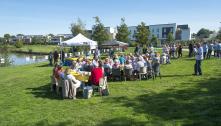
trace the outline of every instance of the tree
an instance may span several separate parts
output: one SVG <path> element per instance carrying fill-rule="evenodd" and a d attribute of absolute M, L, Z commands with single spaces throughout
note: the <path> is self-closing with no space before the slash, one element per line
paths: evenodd
<path fill-rule="evenodd" d="M 49 34 L 48 35 L 48 36 L 52 37 L 56 36 L 55 35 L 51 33 Z"/>
<path fill-rule="evenodd" d="M 95 18 L 95 24 L 93 28 L 94 32 L 93 30 L 92 37 L 92 39 L 98 42 L 98 45 L 100 45 L 105 41 L 110 39 L 109 35 L 106 31 L 103 24 L 101 23 L 99 18 L 97 15 Z"/>
<path fill-rule="evenodd" d="M 144 22 L 141 22 L 141 24 L 137 26 L 137 33 L 135 34 L 136 40 L 137 42 L 143 46 L 147 44 L 148 43 L 148 39 L 149 33 L 150 33 L 148 28 L 146 26 Z"/>
<path fill-rule="evenodd" d="M 4 44 L 4 38 L 0 37 L 0 45 L 3 44 Z"/>
<path fill-rule="evenodd" d="M 129 38 L 127 37 L 130 35 L 130 31 L 129 33 L 128 28 L 126 24 L 125 23 L 125 19 L 123 18 L 121 18 L 121 25 L 118 27 L 117 28 L 118 33 L 116 35 L 116 39 L 119 41 L 125 42 L 129 42 Z"/>
<path fill-rule="evenodd" d="M 209 30 L 210 29 L 201 28 L 197 33 L 197 37 L 201 39 L 205 38 L 209 38 L 210 34 L 211 34 L 214 32 Z"/>
<path fill-rule="evenodd" d="M 170 32 L 167 37 L 167 42 L 170 43 L 174 41 L 174 38 L 172 33 Z"/>
<path fill-rule="evenodd" d="M 17 40 L 15 44 L 16 49 L 17 48 L 21 48 L 22 47 L 24 42 L 20 40 Z"/>
<path fill-rule="evenodd" d="M 72 23 L 71 26 L 71 31 L 73 35 L 74 36 L 75 36 L 80 33 L 87 36 L 86 30 L 85 29 L 85 25 L 79 17 L 76 23 Z"/>
<path fill-rule="evenodd" d="M 157 47 L 159 43 L 157 42 L 159 41 L 157 37 L 153 35 L 152 34 L 151 43 L 152 45 L 156 47 L 156 45 Z"/>
<path fill-rule="evenodd" d="M 11 38 L 10 34 L 4 34 L 5 44 L 9 44 L 10 38 Z"/>
<path fill-rule="evenodd" d="M 221 41 L 221 28 L 218 32 L 217 36 L 215 37 Z"/>
<path fill-rule="evenodd" d="M 32 40 L 32 44 L 38 44 L 42 43 L 42 39 L 38 37 L 33 37 Z"/>

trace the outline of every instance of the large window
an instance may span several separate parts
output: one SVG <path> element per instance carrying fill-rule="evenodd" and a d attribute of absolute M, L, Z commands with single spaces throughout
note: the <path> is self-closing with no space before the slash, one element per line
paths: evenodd
<path fill-rule="evenodd" d="M 157 34 L 157 38 L 159 38 L 159 34 Z"/>

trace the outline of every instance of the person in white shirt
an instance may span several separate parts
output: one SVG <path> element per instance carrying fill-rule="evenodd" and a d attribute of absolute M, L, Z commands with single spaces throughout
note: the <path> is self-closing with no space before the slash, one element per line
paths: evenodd
<path fill-rule="evenodd" d="M 137 71 L 139 72 L 141 67 L 144 67 L 144 63 L 142 58 L 140 57 L 138 58 L 137 67 Z"/>
<path fill-rule="evenodd" d="M 128 61 L 130 60 L 126 60 L 126 62 L 124 66 L 125 69 L 133 69 L 132 64 Z"/>
<path fill-rule="evenodd" d="M 71 69 L 69 68 L 68 67 L 65 71 L 66 79 L 68 79 L 69 83 L 69 89 L 68 94 L 70 99 L 71 98 L 76 99 L 76 96 L 77 88 L 79 88 L 81 84 L 81 81 L 77 80 L 71 73 Z"/>
<path fill-rule="evenodd" d="M 203 59 L 203 48 L 200 43 L 197 43 L 196 45 L 195 56 L 196 62 L 194 66 L 194 72 L 196 72 L 192 75 L 202 75 L 201 63 Z"/>

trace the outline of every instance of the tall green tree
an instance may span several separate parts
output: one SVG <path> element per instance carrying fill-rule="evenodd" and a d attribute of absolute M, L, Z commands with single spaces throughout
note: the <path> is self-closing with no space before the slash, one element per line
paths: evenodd
<path fill-rule="evenodd" d="M 95 19 L 95 24 L 93 28 L 92 39 L 98 42 L 98 45 L 100 45 L 105 41 L 110 39 L 110 37 L 106 30 L 105 29 L 104 25 L 102 24 L 98 16 L 94 17 Z"/>
<path fill-rule="evenodd" d="M 0 37 L 0 45 L 5 43 L 3 42 L 5 41 L 4 38 Z"/>
<path fill-rule="evenodd" d="M 172 33 L 170 32 L 167 36 L 167 42 L 170 43 L 174 41 L 174 37 Z"/>
<path fill-rule="evenodd" d="M 149 34 L 150 33 L 148 28 L 147 27 L 144 22 L 141 22 L 141 24 L 137 26 L 137 31 L 135 35 L 136 39 L 137 42 L 143 46 L 147 44 L 148 44 L 148 40 Z"/>
<path fill-rule="evenodd" d="M 210 34 L 211 34 L 214 32 L 209 30 L 210 29 L 201 28 L 197 33 L 197 37 L 201 39 L 205 38 L 209 38 Z"/>
<path fill-rule="evenodd" d="M 129 42 L 129 37 L 128 36 L 130 35 L 130 31 L 129 33 L 128 28 L 125 22 L 125 19 L 123 18 L 121 18 L 121 23 L 119 27 L 117 27 L 118 34 L 117 32 L 116 37 L 116 39 L 119 41 L 125 42 Z"/>
<path fill-rule="evenodd" d="M 86 30 L 85 29 L 85 25 L 81 19 L 79 17 L 76 23 L 72 23 L 71 26 L 71 31 L 73 35 L 74 36 L 78 35 L 80 33 L 86 36 L 87 36 Z"/>
<path fill-rule="evenodd" d="M 5 44 L 9 44 L 11 36 L 9 35 L 11 34 L 4 34 Z"/>
<path fill-rule="evenodd" d="M 39 44 L 43 43 L 42 38 L 38 37 L 33 37 L 32 40 L 32 44 Z"/>
<path fill-rule="evenodd" d="M 51 33 L 49 34 L 47 35 L 53 37 L 55 36 L 55 35 Z"/>
<path fill-rule="evenodd" d="M 158 38 L 154 35 L 152 35 L 151 42 L 152 45 L 156 47 L 157 45 L 158 47 L 159 42 Z"/>
<path fill-rule="evenodd" d="M 215 37 L 221 41 L 221 28 L 218 32 L 217 36 Z"/>

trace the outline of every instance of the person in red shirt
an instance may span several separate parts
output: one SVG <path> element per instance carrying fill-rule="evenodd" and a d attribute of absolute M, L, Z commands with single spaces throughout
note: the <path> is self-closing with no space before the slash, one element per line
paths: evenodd
<path fill-rule="evenodd" d="M 96 65 L 96 67 L 92 69 L 90 79 L 91 84 L 94 85 L 98 86 L 99 84 L 100 77 L 101 79 L 103 76 L 103 72 L 104 74 L 102 67 L 102 61 L 98 61 L 98 65 Z"/>

